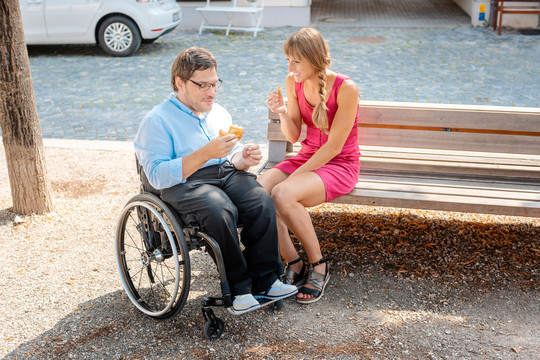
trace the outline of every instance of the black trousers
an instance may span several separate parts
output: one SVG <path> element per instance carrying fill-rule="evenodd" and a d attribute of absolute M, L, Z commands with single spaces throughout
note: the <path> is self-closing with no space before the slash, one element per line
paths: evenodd
<path fill-rule="evenodd" d="M 273 200 L 266 191 L 256 180 L 254 175 L 244 171 L 236 170 L 230 162 L 225 163 L 200 169 L 189 177 L 186 182 L 161 191 L 161 198 L 175 208 L 184 223 L 189 224 L 195 220 L 202 230 L 214 238 L 220 246 L 224 260 L 227 278 L 233 295 L 261 292 L 269 288 L 272 284 L 284 272 L 279 253 L 276 220 L 276 213 Z M 241 240 L 245 248 L 243 252 L 240 248 L 237 228 L 238 223 L 242 224 Z"/>

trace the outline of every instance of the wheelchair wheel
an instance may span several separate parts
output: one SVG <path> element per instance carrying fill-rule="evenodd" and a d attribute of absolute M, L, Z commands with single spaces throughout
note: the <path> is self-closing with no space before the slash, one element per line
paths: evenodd
<path fill-rule="evenodd" d="M 153 194 L 139 194 L 132 198 L 124 208 L 120 217 L 117 228 L 115 247 L 118 270 L 126 293 L 135 306 L 143 313 L 157 319 L 165 319 L 176 315 L 183 307 L 188 297 L 190 282 L 190 262 L 188 248 L 182 229 L 176 216 L 163 201 Z"/>
<path fill-rule="evenodd" d="M 280 299 L 273 304 L 273 308 L 271 308 L 275 311 L 279 311 L 283 309 L 284 305 L 284 300 L 282 299 Z"/>
<path fill-rule="evenodd" d="M 214 320 L 209 319 L 206 323 L 205 325 L 204 332 L 205 336 L 210 340 L 215 340 L 219 338 L 223 333 L 225 328 L 225 324 L 224 323 L 221 319 L 217 318 Z"/>

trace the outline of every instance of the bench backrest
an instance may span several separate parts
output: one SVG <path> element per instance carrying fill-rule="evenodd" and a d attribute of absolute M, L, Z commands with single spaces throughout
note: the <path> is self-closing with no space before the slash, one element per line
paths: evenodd
<path fill-rule="evenodd" d="M 358 143 L 362 149 L 362 145 L 448 150 L 540 155 L 540 108 L 528 108 L 434 104 L 364 101 L 359 105 Z M 277 114 L 269 112 L 268 141 L 286 141 L 280 129 L 279 118 Z M 306 136 L 304 130 L 300 141 Z"/>

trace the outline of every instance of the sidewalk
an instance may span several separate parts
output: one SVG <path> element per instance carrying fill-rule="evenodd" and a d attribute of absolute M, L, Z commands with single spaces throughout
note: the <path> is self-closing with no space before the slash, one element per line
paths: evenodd
<path fill-rule="evenodd" d="M 130 142 L 90 141 L 45 139 L 45 152 L 56 210 L 46 215 L 17 216 L 9 211 L 11 204 L 4 149 L 0 144 L 0 231 L 7 246 L 0 256 L 4 274 L 0 279 L 0 358 L 5 359 L 232 359 L 332 359 L 336 360 L 371 359 L 535 359 L 540 357 L 539 268 L 540 219 L 327 204 L 310 210 L 324 253 L 330 260 L 331 278 L 323 299 L 309 306 L 299 305 L 291 298 L 279 312 L 263 310 L 236 317 L 221 308 L 215 312 L 226 324 L 225 334 L 218 341 L 208 341 L 203 334 L 204 323 L 200 306 L 202 297 L 220 295 L 216 267 L 207 253 L 196 251 L 190 253 L 192 282 L 187 303 L 180 313 L 169 321 L 157 321 L 144 315 L 131 304 L 120 282 L 115 258 L 114 241 L 118 218 L 125 203 L 138 192 L 138 181 Z"/>

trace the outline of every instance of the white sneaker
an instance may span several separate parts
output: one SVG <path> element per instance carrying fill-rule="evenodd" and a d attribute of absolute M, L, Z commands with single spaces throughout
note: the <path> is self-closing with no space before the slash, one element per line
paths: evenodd
<path fill-rule="evenodd" d="M 238 295 L 234 298 L 232 307 L 229 307 L 228 310 L 231 313 L 235 315 L 239 315 L 250 311 L 255 310 L 261 307 L 260 303 L 254 298 L 252 294 L 244 294 L 242 295 Z"/>
<path fill-rule="evenodd" d="M 257 294 L 257 297 L 260 297 L 270 299 L 281 299 L 286 298 L 293 295 L 298 292 L 297 286 L 289 284 L 285 284 L 281 281 L 278 278 L 271 286 L 269 289 L 264 292 Z"/>

